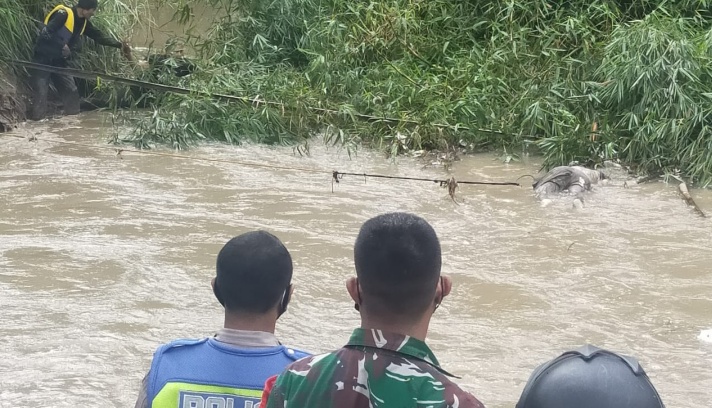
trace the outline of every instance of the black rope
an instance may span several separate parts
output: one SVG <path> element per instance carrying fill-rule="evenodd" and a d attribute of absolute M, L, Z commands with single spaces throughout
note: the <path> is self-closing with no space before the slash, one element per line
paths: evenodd
<path fill-rule="evenodd" d="M 14 65 L 47 72 L 57 73 L 90 80 L 100 79 L 142 88 L 185 95 L 194 95 L 228 101 L 237 101 L 249 104 L 276 106 L 282 109 L 287 108 L 284 103 L 266 100 L 256 97 L 252 98 L 243 96 L 231 95 L 198 91 L 180 87 L 158 84 L 150 82 L 125 78 L 116 75 L 73 68 L 58 67 L 31 62 L 0 57 L 1 60 Z M 371 122 L 405 123 L 413 125 L 421 125 L 421 122 L 409 119 L 385 117 L 356 113 L 352 113 L 348 115 Z M 496 130 L 479 128 L 475 129 L 467 126 L 435 123 L 431 126 L 458 131 L 466 131 L 475 130 L 480 132 L 504 135 L 506 133 Z M 341 115 L 338 110 L 314 107 L 307 107 L 306 109 L 323 114 Z"/>
<path fill-rule="evenodd" d="M 335 182 L 338 183 L 340 179 L 342 179 L 344 175 L 359 176 L 374 178 L 392 179 L 416 181 L 423 181 L 437 183 L 441 186 L 447 186 L 451 179 L 433 179 L 412 177 L 400 176 L 392 176 L 376 174 L 343 172 L 333 171 L 332 176 Z M 520 184 L 515 182 L 494 182 L 472 181 L 457 181 L 457 184 L 478 185 L 508 186 L 520 186 Z"/>

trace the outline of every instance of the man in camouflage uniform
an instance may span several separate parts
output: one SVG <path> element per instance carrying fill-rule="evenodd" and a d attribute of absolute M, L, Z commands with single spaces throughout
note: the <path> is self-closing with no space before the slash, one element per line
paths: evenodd
<path fill-rule="evenodd" d="M 437 407 L 484 408 L 483 404 L 452 382 L 424 341 L 432 314 L 452 288 L 450 279 L 441 275 L 441 253 L 439 241 L 433 228 L 422 218 L 407 213 L 389 213 L 371 219 L 362 226 L 354 248 L 354 255 L 357 277 L 348 279 L 347 289 L 361 315 L 361 327 L 354 330 L 347 344 L 334 352 L 306 358 L 289 365 L 283 373 L 268 380 L 262 399 L 261 408 L 307 407 L 312 408 L 374 408 Z"/>

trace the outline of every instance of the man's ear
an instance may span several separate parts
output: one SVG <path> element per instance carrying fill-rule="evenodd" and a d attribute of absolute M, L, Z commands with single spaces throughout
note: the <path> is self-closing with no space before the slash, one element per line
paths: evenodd
<path fill-rule="evenodd" d="M 436 291 L 436 295 L 435 300 L 438 305 L 442 302 L 444 298 L 448 296 L 451 292 L 452 288 L 452 282 L 450 276 L 440 276 L 440 283 Z"/>
<path fill-rule="evenodd" d="M 346 287 L 348 292 L 355 304 L 354 306 L 356 310 L 359 310 L 361 301 L 359 284 L 357 277 L 350 277 L 346 282 Z"/>
<path fill-rule="evenodd" d="M 285 313 L 294 291 L 294 285 L 290 283 L 288 287 L 285 291 L 282 298 L 281 299 L 278 308 L 278 317 L 279 317 Z"/>
<path fill-rule="evenodd" d="M 442 276 L 443 286 L 443 298 L 447 296 L 451 293 L 452 289 L 452 281 L 450 277 L 448 276 Z"/>
<path fill-rule="evenodd" d="M 216 277 L 211 280 L 211 286 L 213 290 L 213 292 L 216 298 L 220 303 L 223 307 L 225 306 L 216 281 Z"/>

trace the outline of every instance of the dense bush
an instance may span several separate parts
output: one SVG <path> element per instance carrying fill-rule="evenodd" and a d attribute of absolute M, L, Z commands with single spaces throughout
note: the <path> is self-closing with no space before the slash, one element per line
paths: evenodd
<path fill-rule="evenodd" d="M 135 141 L 144 145 L 167 140 L 176 147 L 205 137 L 235 142 L 246 138 L 264 142 L 305 143 L 313 134 L 324 133 L 328 141 L 352 147 L 364 142 L 398 153 L 408 149 L 445 148 L 449 146 L 534 148 L 544 155 L 547 167 L 573 161 L 595 163 L 605 159 L 620 159 L 646 171 L 679 171 L 707 185 L 712 179 L 712 162 L 708 159 L 710 95 L 710 12 L 706 1 L 527 1 L 390 0 L 386 1 L 298 0 L 267 2 L 256 0 L 205 0 L 221 17 L 207 34 L 189 39 L 199 54 L 201 69 L 185 84 L 201 91 L 250 96 L 254 103 L 225 103 L 202 97 L 166 96 L 149 121 L 143 123 Z M 185 17 L 196 3 L 182 2 L 175 7 Z"/>

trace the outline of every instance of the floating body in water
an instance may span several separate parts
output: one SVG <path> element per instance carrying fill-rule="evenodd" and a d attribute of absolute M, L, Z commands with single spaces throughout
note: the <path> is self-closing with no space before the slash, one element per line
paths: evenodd
<path fill-rule="evenodd" d="M 583 207 L 583 193 L 591 189 L 591 186 L 607 179 L 607 177 L 602 171 L 589 169 L 579 166 L 560 166 L 552 169 L 540 179 L 533 184 L 533 186 L 536 196 L 542 201 L 542 205 L 546 205 L 550 202 L 549 196 L 568 192 L 571 195 L 575 195 L 573 206 L 579 208 Z"/>

